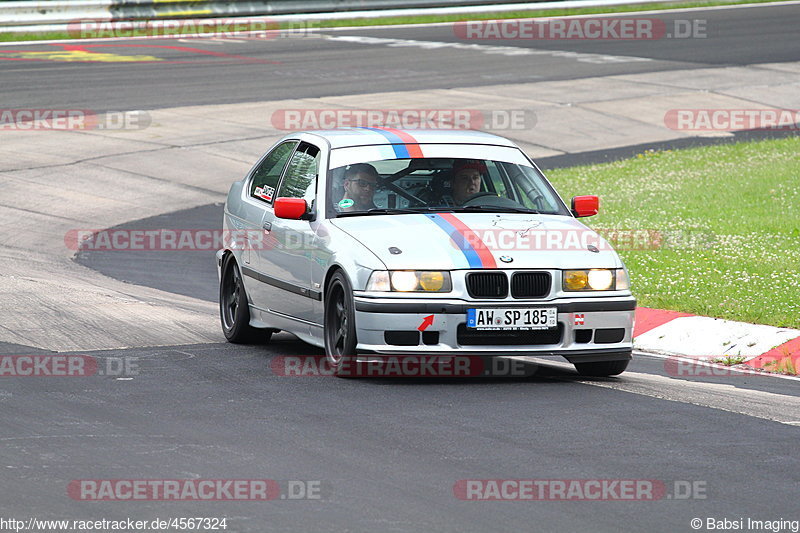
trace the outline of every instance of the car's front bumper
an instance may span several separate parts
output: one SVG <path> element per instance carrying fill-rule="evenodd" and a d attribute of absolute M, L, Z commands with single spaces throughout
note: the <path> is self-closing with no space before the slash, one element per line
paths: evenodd
<path fill-rule="evenodd" d="M 574 298 L 520 303 L 496 302 L 472 302 L 457 300 L 364 297 L 356 294 L 355 307 L 359 351 L 381 354 L 407 354 L 514 355 L 561 356 L 572 362 L 586 362 L 630 359 L 636 301 L 633 297 L 597 298 Z M 528 308 L 557 307 L 558 330 L 522 333 L 518 337 L 513 333 L 478 332 L 466 329 L 467 308 Z M 426 328 L 426 316 L 434 319 Z"/>

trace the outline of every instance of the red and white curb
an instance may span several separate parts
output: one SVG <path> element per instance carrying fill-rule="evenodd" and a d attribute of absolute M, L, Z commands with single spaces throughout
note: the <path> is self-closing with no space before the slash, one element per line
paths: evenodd
<path fill-rule="evenodd" d="M 641 351 L 698 359 L 711 359 L 742 356 L 748 366 L 773 371 L 789 362 L 795 370 L 800 366 L 800 330 L 732 321 L 695 315 L 674 311 L 637 307 L 634 334 L 634 348 Z"/>

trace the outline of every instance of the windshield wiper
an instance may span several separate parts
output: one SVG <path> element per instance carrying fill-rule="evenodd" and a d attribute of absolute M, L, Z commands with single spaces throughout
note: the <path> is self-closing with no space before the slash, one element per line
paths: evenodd
<path fill-rule="evenodd" d="M 491 211 L 508 212 L 532 214 L 540 214 L 540 211 L 534 209 L 505 206 L 476 205 L 474 206 L 464 206 L 451 208 L 451 210 L 457 212 L 480 211 Z"/>
<path fill-rule="evenodd" d="M 365 211 L 342 212 L 338 214 L 337 217 L 350 216 L 369 215 L 392 214 L 419 214 L 432 208 L 373 208 Z"/>

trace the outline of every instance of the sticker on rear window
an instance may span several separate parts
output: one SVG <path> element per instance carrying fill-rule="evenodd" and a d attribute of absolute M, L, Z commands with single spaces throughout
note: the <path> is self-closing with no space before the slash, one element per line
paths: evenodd
<path fill-rule="evenodd" d="M 254 195 L 267 201 L 271 201 L 274 193 L 274 187 L 265 186 L 263 187 L 256 187 L 254 190 Z"/>

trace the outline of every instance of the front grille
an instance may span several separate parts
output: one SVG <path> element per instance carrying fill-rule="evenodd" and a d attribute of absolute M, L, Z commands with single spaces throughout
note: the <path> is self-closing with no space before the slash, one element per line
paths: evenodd
<path fill-rule="evenodd" d="M 511 284 L 511 293 L 514 298 L 541 298 L 546 296 L 550 293 L 551 279 L 551 275 L 547 272 L 517 272 L 512 275 Z"/>
<path fill-rule="evenodd" d="M 467 290 L 470 296 L 474 298 L 505 298 L 508 293 L 508 279 L 505 273 L 501 272 L 475 272 L 467 274 L 466 279 Z"/>
<path fill-rule="evenodd" d="M 467 328 L 465 324 L 460 324 L 457 329 L 457 341 L 460 346 L 493 345 L 540 345 L 561 344 L 563 332 L 563 324 L 559 323 L 557 328 L 542 330 L 495 330 L 483 331 Z"/>

